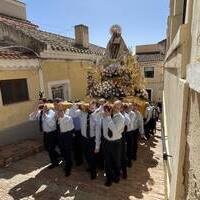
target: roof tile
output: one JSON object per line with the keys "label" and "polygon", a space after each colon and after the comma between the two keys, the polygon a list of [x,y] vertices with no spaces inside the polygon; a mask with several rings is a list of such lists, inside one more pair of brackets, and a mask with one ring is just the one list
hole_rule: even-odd
{"label": "roof tile", "polygon": [[0,59],[31,59],[36,58],[36,56],[32,54],[18,51],[12,50],[8,49],[10,50],[6,50],[0,51]]}
{"label": "roof tile", "polygon": [[138,62],[142,62],[155,61],[164,61],[165,55],[159,53],[157,54],[138,54],[137,57]]}
{"label": "roof tile", "polygon": [[68,50],[66,51],[76,52],[84,54],[94,54],[102,56],[105,52],[105,48],[93,44],[89,44],[89,48],[88,49],[78,46],[76,46],[75,41],[74,39],[56,34],[43,31],[38,29],[38,26],[33,24],[30,22],[26,20],[21,20],[14,18],[0,15],[0,22],[5,23],[8,25],[13,26],[18,30],[22,32],[26,35],[31,37],[50,46],[51,49],[57,51],[63,51]]}

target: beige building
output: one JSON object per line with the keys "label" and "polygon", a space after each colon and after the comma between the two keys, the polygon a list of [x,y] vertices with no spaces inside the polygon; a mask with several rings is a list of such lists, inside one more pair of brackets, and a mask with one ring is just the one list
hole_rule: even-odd
{"label": "beige building", "polygon": [[137,59],[141,69],[141,73],[144,80],[145,86],[149,96],[149,100],[155,102],[162,102],[163,86],[163,65],[165,54],[166,39],[156,44],[144,45],[142,45],[136,46],[136,51]]}
{"label": "beige building", "polygon": [[32,23],[26,19],[26,5],[20,2],[13,0],[1,0],[0,3],[0,145],[21,139],[34,136],[38,131],[36,126],[31,122],[27,122],[28,115],[37,104],[39,97],[39,93],[43,93],[45,97],[51,99],[56,97],[60,97],[66,100],[84,99],[86,97],[87,83],[87,73],[91,66],[101,58],[104,52],[104,48],[89,43],[89,35],[88,27],[84,25],[79,25],[75,26],[75,39],[47,32],[40,30],[38,26]]}
{"label": "beige building", "polygon": [[168,198],[171,200],[196,200],[200,199],[200,127],[200,11],[200,0],[170,0],[170,12],[168,20],[167,41],[167,50],[164,68],[164,95],[163,99],[164,115],[164,131],[166,140],[167,152],[169,156],[166,162],[166,170],[168,185]]}

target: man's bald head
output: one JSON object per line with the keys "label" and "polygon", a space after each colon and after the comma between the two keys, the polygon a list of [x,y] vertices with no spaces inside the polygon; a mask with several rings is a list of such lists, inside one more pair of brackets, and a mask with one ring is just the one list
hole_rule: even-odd
{"label": "man's bald head", "polygon": [[106,102],[107,101],[103,98],[102,97],[99,101],[100,106],[101,105],[104,105]]}
{"label": "man's bald head", "polygon": [[64,106],[62,102],[59,102],[58,105],[58,110],[60,111],[64,111],[64,109],[65,111]]}
{"label": "man's bald head", "polygon": [[121,111],[122,103],[120,100],[116,100],[113,105],[113,108],[115,112],[120,112]]}

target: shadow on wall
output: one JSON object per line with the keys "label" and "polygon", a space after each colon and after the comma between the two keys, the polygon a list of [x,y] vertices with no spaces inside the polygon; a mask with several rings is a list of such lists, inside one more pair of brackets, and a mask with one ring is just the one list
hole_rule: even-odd
{"label": "shadow on wall", "polygon": [[42,136],[42,135],[39,130],[38,122],[36,121],[27,121],[19,125],[4,129],[0,130],[0,146],[16,143],[22,140],[27,139],[36,139],[41,140]]}

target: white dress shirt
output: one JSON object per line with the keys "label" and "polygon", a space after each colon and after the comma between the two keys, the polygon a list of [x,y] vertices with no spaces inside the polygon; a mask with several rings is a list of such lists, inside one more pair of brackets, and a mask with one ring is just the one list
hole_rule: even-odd
{"label": "white dress shirt", "polygon": [[[98,122],[97,117],[95,112],[93,112],[90,116],[90,137],[95,137],[95,149],[98,150],[100,149],[101,137],[101,129]],[[80,119],[81,131],[82,136],[86,138],[87,138],[87,119],[88,113],[86,112],[80,111],[82,110],[71,108],[75,110],[72,111],[71,109],[70,115],[73,117],[77,117],[77,115]]]}
{"label": "white dress shirt", "polygon": [[[104,116],[102,121],[103,123],[103,134],[106,139],[110,141],[113,141],[118,140],[122,138],[122,134],[124,130],[125,122],[125,117],[119,112],[115,114],[114,114],[112,118],[110,117],[112,116],[105,117]],[[109,137],[108,134],[108,127],[112,132],[113,133],[112,137]]]}
{"label": "white dress shirt", "polygon": [[103,105],[100,105],[94,112],[95,116],[97,119],[95,120],[101,120],[103,116],[102,117],[103,113],[104,109],[103,111]]}
{"label": "white dress shirt", "polygon": [[73,120],[74,128],[77,132],[78,131],[81,129],[80,124],[80,118],[78,116],[74,116],[77,115],[75,113],[76,109],[70,108],[68,109],[66,109],[65,114],[69,115],[72,119]]}
{"label": "white dress shirt", "polygon": [[[43,131],[49,133],[47,132],[51,132],[56,130],[56,126],[55,113],[54,111],[50,109],[47,113],[43,113],[42,120],[42,125]],[[40,119],[41,111],[40,109],[35,115],[35,113],[31,113],[29,116],[29,119],[32,120],[38,120]]]}
{"label": "white dress shirt", "polygon": [[125,120],[124,124],[126,125],[124,126],[127,126],[127,133],[129,131],[128,128],[129,129],[131,125],[131,121],[128,113],[124,112],[122,113],[123,115]]}
{"label": "white dress shirt", "polygon": [[137,124],[136,128],[140,128],[139,129],[140,134],[144,134],[144,123],[142,114],[138,111],[134,112],[136,113],[137,119]]}
{"label": "white dress shirt", "polygon": [[133,126],[135,125],[136,115],[133,111],[132,111],[128,112],[128,113],[130,120],[130,121],[127,131],[129,132],[135,130],[133,129],[137,129]]}
{"label": "white dress shirt", "polygon": [[60,127],[60,132],[63,133],[73,130],[74,128],[73,120],[72,119],[69,115],[65,114],[64,115],[63,117],[58,119],[58,123]]}
{"label": "white dress shirt", "polygon": [[146,124],[148,122],[149,122],[152,117],[153,113],[153,106],[148,106],[145,111]]}

